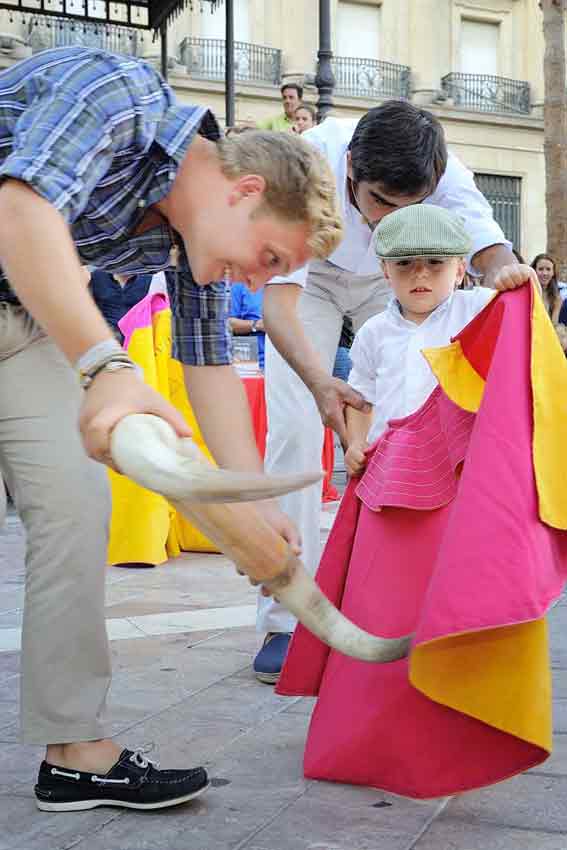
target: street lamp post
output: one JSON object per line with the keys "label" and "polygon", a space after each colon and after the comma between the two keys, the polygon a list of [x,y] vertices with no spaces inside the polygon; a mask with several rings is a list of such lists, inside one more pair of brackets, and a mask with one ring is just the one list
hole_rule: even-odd
{"label": "street lamp post", "polygon": [[168,41],[167,22],[165,19],[160,26],[160,35],[161,53],[160,57],[161,73],[164,79],[167,80],[168,76]]}
{"label": "street lamp post", "polygon": [[334,105],[332,96],[336,81],[333,73],[331,60],[333,56],[331,48],[331,21],[330,0],[319,0],[319,43],[317,71],[314,81],[319,93],[317,105],[319,121],[323,120]]}
{"label": "street lamp post", "polygon": [[233,0],[225,0],[226,4],[225,9],[226,16],[225,59],[225,120],[227,128],[235,125],[235,73],[234,50],[234,4]]}

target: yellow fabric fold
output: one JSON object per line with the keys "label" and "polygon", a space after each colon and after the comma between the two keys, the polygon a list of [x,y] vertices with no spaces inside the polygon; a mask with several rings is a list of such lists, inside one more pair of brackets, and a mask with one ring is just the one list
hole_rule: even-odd
{"label": "yellow fabric fold", "polygon": [[448,637],[417,646],[412,652],[409,677],[412,685],[432,700],[540,747],[548,752],[552,750],[551,697],[551,685],[547,625],[544,619],[506,627],[462,634]]}
{"label": "yellow fabric fold", "polygon": [[554,328],[546,313],[542,300],[536,290],[533,297],[532,326],[531,371],[534,425],[533,458],[539,505],[540,518],[549,525],[558,529],[567,530],[567,475],[564,461],[567,442],[567,361]]}
{"label": "yellow fabric fold", "polygon": [[[141,487],[125,477],[109,471],[112,496],[112,509],[108,555],[108,564],[139,562],[160,564],[184,551],[218,552],[217,548],[197,529],[185,520],[164,498]],[[171,311],[167,309],[154,313],[152,325],[136,329],[131,336],[128,351],[131,357],[143,370],[145,381],[180,410],[192,431],[194,442],[210,457],[187,397],[181,364],[171,359]]]}
{"label": "yellow fabric fold", "polygon": [[446,395],[458,406],[467,411],[474,413],[478,411],[484,391],[485,381],[475,370],[464,354],[460,343],[458,340],[441,348],[424,349],[422,352]]}

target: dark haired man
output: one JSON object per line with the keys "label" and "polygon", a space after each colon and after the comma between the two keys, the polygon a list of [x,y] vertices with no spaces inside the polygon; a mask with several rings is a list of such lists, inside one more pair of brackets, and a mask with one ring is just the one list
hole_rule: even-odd
{"label": "dark haired man", "polygon": [[297,83],[286,83],[280,89],[284,113],[260,122],[259,123],[260,129],[289,132],[294,132],[295,112],[302,100],[303,94],[303,87]]}
{"label": "dark haired man", "polygon": [[[489,283],[502,265],[517,262],[499,226],[494,221],[490,206],[475,185],[472,173],[453,155],[447,152],[443,129],[433,114],[404,101],[391,101],[366,113],[358,122],[330,118],[302,135],[326,155],[335,174],[344,220],[344,239],[327,261],[314,261],[289,277],[272,279],[264,294],[264,320],[268,343],[266,349],[266,389],[269,429],[265,466],[272,473],[311,468],[314,458],[320,457],[323,437],[321,418],[345,440],[344,405],[362,408],[362,401],[345,383],[330,376],[345,314],[351,317],[356,331],[371,316],[383,310],[391,294],[371,244],[372,231],[383,217],[401,207],[418,203],[431,203],[460,213],[474,244],[468,264]],[[259,602],[258,629],[268,636],[253,665],[260,681],[276,682],[295,620],[274,601],[262,596]],[[319,523],[320,488],[315,486],[283,498],[279,505],[297,524],[302,536],[304,563],[314,571],[320,555]],[[419,328],[415,335],[415,345],[419,347]]]}

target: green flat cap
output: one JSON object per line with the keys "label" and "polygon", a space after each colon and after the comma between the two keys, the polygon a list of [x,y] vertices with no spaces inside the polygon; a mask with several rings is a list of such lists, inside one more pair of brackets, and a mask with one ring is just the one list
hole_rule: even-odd
{"label": "green flat cap", "polygon": [[462,219],[452,212],[431,204],[418,204],[405,207],[387,215],[378,226],[374,235],[374,247],[378,257],[384,260],[399,260],[422,256],[437,257],[462,257],[468,255],[472,247],[472,242],[463,225]]}

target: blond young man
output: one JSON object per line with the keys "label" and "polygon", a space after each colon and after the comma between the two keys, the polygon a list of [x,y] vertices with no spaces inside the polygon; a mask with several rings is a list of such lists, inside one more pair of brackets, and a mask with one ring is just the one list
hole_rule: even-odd
{"label": "blond young man", "polygon": [[[325,257],[339,242],[341,230],[332,177],[322,157],[295,137],[255,132],[223,141],[215,119],[206,108],[177,105],[172,92],[149,64],[95,50],[71,48],[43,52],[0,74],[0,440],[0,467],[27,531],[26,584],[22,663],[22,722],[24,741],[48,746],[35,791],[40,809],[75,810],[106,804],[138,808],[162,808],[193,798],[208,786],[203,768],[161,772],[139,752],[128,751],[109,739],[103,718],[111,671],[104,620],[104,575],[109,507],[105,470],[86,456],[109,463],[109,436],[115,424],[129,413],[152,412],[169,421],[181,436],[188,429],[178,413],[143,383],[96,308],[84,284],[83,264],[130,276],[178,265],[172,277],[174,356],[183,362],[188,390],[207,443],[220,466],[261,471],[244,390],[230,363],[227,286],[208,283],[228,276],[258,288],[276,273],[287,274],[314,256]],[[273,502],[262,506],[267,520],[297,548],[298,533]],[[231,421],[231,445],[225,438],[225,422]],[[81,393],[76,368],[81,370],[86,393]]]}

